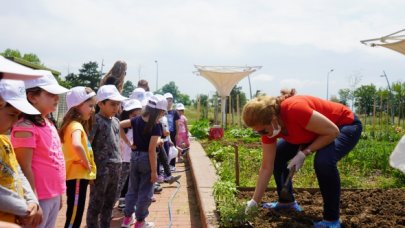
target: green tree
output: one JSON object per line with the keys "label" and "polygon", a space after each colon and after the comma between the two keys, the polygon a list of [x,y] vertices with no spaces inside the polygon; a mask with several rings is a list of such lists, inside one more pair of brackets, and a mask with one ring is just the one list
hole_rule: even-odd
{"label": "green tree", "polygon": [[164,94],[169,92],[170,93],[172,94],[174,98],[174,102],[177,102],[178,98],[178,96],[180,93],[180,92],[176,84],[172,81],[168,82],[170,83],[164,85],[161,89],[159,89],[156,93],[160,94]]}
{"label": "green tree", "polygon": [[350,89],[346,88],[342,89],[339,89],[338,93],[339,97],[339,103],[341,103],[347,106],[348,106],[349,99],[350,101],[351,99],[351,93]]}
{"label": "green tree", "polygon": [[403,116],[404,111],[405,95],[405,82],[396,82],[392,83],[392,90],[394,94],[395,102],[397,104],[396,108],[397,107],[396,113],[398,116],[398,123],[396,124],[400,125],[400,122]]}
{"label": "green tree", "polygon": [[177,97],[176,101],[178,102],[176,103],[181,103],[187,106],[191,105],[191,103],[189,95],[180,93]]}
{"label": "green tree", "polygon": [[129,97],[135,88],[135,87],[131,81],[128,80],[124,83],[123,88],[122,95],[126,97]]}
{"label": "green tree", "polygon": [[[234,86],[230,94],[231,98],[231,105],[234,112],[236,112],[237,108],[237,97],[239,94],[239,108],[242,109],[242,108],[246,103],[246,96],[244,92],[242,91],[242,87],[240,86]],[[228,103],[227,106],[228,108]]]}
{"label": "green tree", "polygon": [[23,59],[32,63],[39,64],[37,65],[42,65],[42,64],[39,58],[36,54],[30,53],[26,54],[25,53],[23,57],[22,57]]}
{"label": "green tree", "polygon": [[2,56],[7,57],[12,57],[21,58],[21,54],[19,50],[8,49],[7,48],[4,52],[0,53]]}
{"label": "green tree", "polygon": [[361,113],[368,114],[372,113],[373,109],[373,107],[376,91],[377,93],[376,87],[372,84],[368,85],[363,85],[358,88],[354,91],[354,95],[356,100],[355,105],[357,111]]}
{"label": "green tree", "polygon": [[79,69],[79,73],[78,75],[73,73],[71,73],[65,77],[72,87],[79,86],[84,86],[89,87],[96,91],[98,90],[99,85],[101,78],[101,74],[98,70],[98,66],[97,62],[93,62],[91,61],[83,64],[81,69]]}

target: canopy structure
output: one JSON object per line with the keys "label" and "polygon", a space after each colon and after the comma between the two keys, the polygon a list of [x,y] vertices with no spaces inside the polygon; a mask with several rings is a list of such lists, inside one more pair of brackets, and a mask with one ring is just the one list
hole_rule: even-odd
{"label": "canopy structure", "polygon": [[36,71],[35,71],[30,68],[23,66],[8,59],[2,56],[0,56],[0,70],[3,74],[3,78],[7,78],[19,80],[34,78],[42,76],[40,75],[42,74]]}
{"label": "canopy structure", "polygon": [[396,51],[404,55],[405,55],[405,29],[399,31],[380,38],[377,38],[359,41],[364,44],[372,47],[379,46],[381,46]]}
{"label": "canopy structure", "polygon": [[226,113],[225,109],[226,97],[229,96],[232,89],[240,80],[254,72],[259,69],[261,69],[261,66],[206,66],[194,65],[198,71],[199,75],[204,77],[214,85],[218,93],[221,98],[222,125],[225,128],[225,117]]}

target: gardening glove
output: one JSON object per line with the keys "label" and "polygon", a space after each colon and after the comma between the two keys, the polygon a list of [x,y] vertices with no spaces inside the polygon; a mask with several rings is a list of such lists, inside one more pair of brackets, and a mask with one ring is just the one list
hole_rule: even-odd
{"label": "gardening glove", "polygon": [[248,214],[252,209],[257,207],[258,206],[257,202],[253,199],[252,199],[246,203],[245,214]]}
{"label": "gardening glove", "polygon": [[306,156],[302,151],[298,151],[298,152],[291,160],[288,166],[286,167],[291,170],[291,167],[292,169],[295,165],[295,171],[298,171],[302,166],[306,157]]}

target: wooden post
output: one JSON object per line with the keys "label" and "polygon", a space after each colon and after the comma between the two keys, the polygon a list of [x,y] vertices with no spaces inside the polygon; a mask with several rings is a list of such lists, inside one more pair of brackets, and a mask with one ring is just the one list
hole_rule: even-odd
{"label": "wooden post", "polygon": [[209,116],[209,93],[207,96],[206,112],[206,117],[208,120]]}
{"label": "wooden post", "polygon": [[197,97],[197,112],[198,118],[200,121],[201,117],[201,100],[199,94]]}
{"label": "wooden post", "polygon": [[240,169],[239,160],[238,147],[237,145],[233,145],[234,149],[235,157],[235,182],[237,187],[241,186],[240,185]]}
{"label": "wooden post", "polygon": [[215,94],[213,97],[214,101],[214,124],[217,125],[218,125],[218,102],[219,104],[218,99],[218,98]]}
{"label": "wooden post", "polygon": [[373,107],[373,111],[372,126],[372,130],[374,133],[375,129],[375,120],[376,106],[376,99],[374,99]]}
{"label": "wooden post", "polygon": [[234,123],[233,113],[232,106],[232,99],[230,94],[229,99],[229,111],[231,123],[231,127]]}
{"label": "wooden post", "polygon": [[237,111],[238,123],[238,127],[242,126],[241,125],[241,121],[240,108],[240,98],[238,93],[237,96],[237,102],[236,100],[237,104],[236,102],[237,106]]}

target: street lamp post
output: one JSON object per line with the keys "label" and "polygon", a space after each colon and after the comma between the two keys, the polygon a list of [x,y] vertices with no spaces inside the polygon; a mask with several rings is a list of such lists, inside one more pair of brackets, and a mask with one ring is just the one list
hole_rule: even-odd
{"label": "street lamp post", "polygon": [[158,89],[158,60],[155,60],[156,66],[156,92]]}
{"label": "street lamp post", "polygon": [[327,74],[327,86],[326,90],[327,88],[326,93],[326,100],[329,100],[329,78],[330,72],[331,74],[334,70],[335,69],[330,69]]}
{"label": "street lamp post", "polygon": [[383,75],[380,75],[380,77],[385,77],[386,79],[389,91],[389,98],[391,102],[390,101],[391,105],[391,124],[394,124],[394,110],[393,106],[394,108],[393,101],[392,92],[388,78],[385,72],[386,71],[383,71]]}

